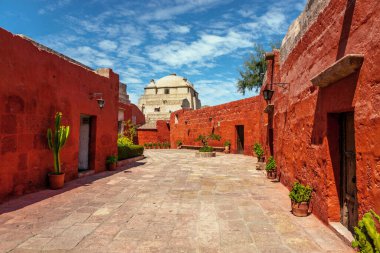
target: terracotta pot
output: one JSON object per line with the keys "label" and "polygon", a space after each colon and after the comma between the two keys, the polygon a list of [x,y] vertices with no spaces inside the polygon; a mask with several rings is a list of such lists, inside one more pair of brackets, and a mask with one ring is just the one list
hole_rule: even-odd
{"label": "terracotta pot", "polygon": [[48,175],[49,179],[49,184],[51,189],[61,189],[64,185],[64,183],[65,173],[57,174],[53,174],[49,173]]}
{"label": "terracotta pot", "polygon": [[109,163],[107,164],[107,168],[109,171],[113,171],[117,169],[117,164],[115,163]]}
{"label": "terracotta pot", "polygon": [[261,156],[263,157],[258,158],[258,162],[264,162],[265,161],[265,157]]}
{"label": "terracotta pot", "polygon": [[293,201],[292,200],[291,205],[293,215],[297,216],[298,217],[304,217],[308,216],[309,204],[309,202],[305,202],[297,203]]}
{"label": "terracotta pot", "polygon": [[276,179],[276,170],[271,170],[273,171],[267,171],[267,178],[270,179]]}
{"label": "terracotta pot", "polygon": [[225,153],[227,153],[225,154],[230,153],[230,146],[225,146],[224,154]]}

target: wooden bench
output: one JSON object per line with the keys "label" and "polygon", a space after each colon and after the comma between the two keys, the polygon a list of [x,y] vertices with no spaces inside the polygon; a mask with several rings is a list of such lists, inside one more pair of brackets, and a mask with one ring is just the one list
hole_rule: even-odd
{"label": "wooden bench", "polygon": [[[198,150],[203,146],[197,145],[181,145],[181,149],[187,149]],[[213,150],[215,151],[222,152],[225,150],[225,147],[217,147],[213,146]]]}

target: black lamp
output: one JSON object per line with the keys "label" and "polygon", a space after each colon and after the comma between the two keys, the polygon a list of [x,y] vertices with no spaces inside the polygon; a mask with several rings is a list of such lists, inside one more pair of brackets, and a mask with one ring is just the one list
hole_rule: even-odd
{"label": "black lamp", "polygon": [[263,96],[266,101],[270,101],[274,93],[274,91],[269,89],[265,89],[264,91],[263,89]]}
{"label": "black lamp", "polygon": [[100,99],[97,99],[98,104],[101,110],[103,108],[105,104],[105,100],[102,98],[98,98]]}

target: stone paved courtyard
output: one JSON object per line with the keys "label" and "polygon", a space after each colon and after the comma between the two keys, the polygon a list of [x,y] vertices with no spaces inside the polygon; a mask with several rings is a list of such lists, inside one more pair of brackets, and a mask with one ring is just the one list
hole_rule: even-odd
{"label": "stone paved courtyard", "polygon": [[265,178],[263,172],[255,169],[252,157],[237,155],[219,155],[215,158],[194,158],[194,151],[174,150],[146,150],[146,159],[136,163],[133,167],[115,172],[106,172],[80,179],[67,183],[64,189],[59,191],[46,190],[24,196],[0,205],[0,252],[190,252],[351,252],[350,247],[346,246],[337,236],[312,215],[305,218],[294,217],[289,211],[290,206],[287,189],[279,183],[271,182]]}

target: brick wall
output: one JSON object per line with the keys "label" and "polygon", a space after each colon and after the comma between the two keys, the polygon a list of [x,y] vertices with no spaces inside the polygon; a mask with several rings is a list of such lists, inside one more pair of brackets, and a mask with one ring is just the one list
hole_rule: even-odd
{"label": "brick wall", "polygon": [[[55,113],[60,110],[63,114],[63,124],[71,126],[71,132],[69,138],[61,153],[62,166],[66,173],[66,181],[76,178],[78,174],[78,159],[80,114],[92,115],[95,120],[95,137],[92,141],[94,154],[91,158],[91,166],[96,172],[104,170],[106,156],[117,152],[116,142],[117,131],[118,93],[119,77],[108,69],[101,69],[98,74],[88,68],[66,58],[28,40],[10,33],[0,28],[0,163],[0,200],[14,193],[21,194],[46,186],[47,174],[53,167],[53,156],[47,145],[46,132],[49,127],[53,127]],[[96,100],[90,98],[90,93],[102,93],[106,103],[104,108],[100,109]]]}
{"label": "brick wall", "polygon": [[171,129],[170,134],[171,146],[176,148],[176,141],[181,140],[184,145],[201,145],[201,143],[194,140],[200,135],[208,135],[213,132],[223,138],[219,141],[210,140],[208,145],[215,146],[223,146],[225,141],[228,140],[231,142],[231,153],[237,153],[237,135],[236,126],[240,125],[244,127],[244,154],[248,155],[252,155],[252,147],[255,142],[260,140],[260,123],[264,124],[264,118],[262,114],[263,105],[261,97],[253,97],[216,106],[209,107],[198,110],[180,110],[171,114],[170,125]]}

